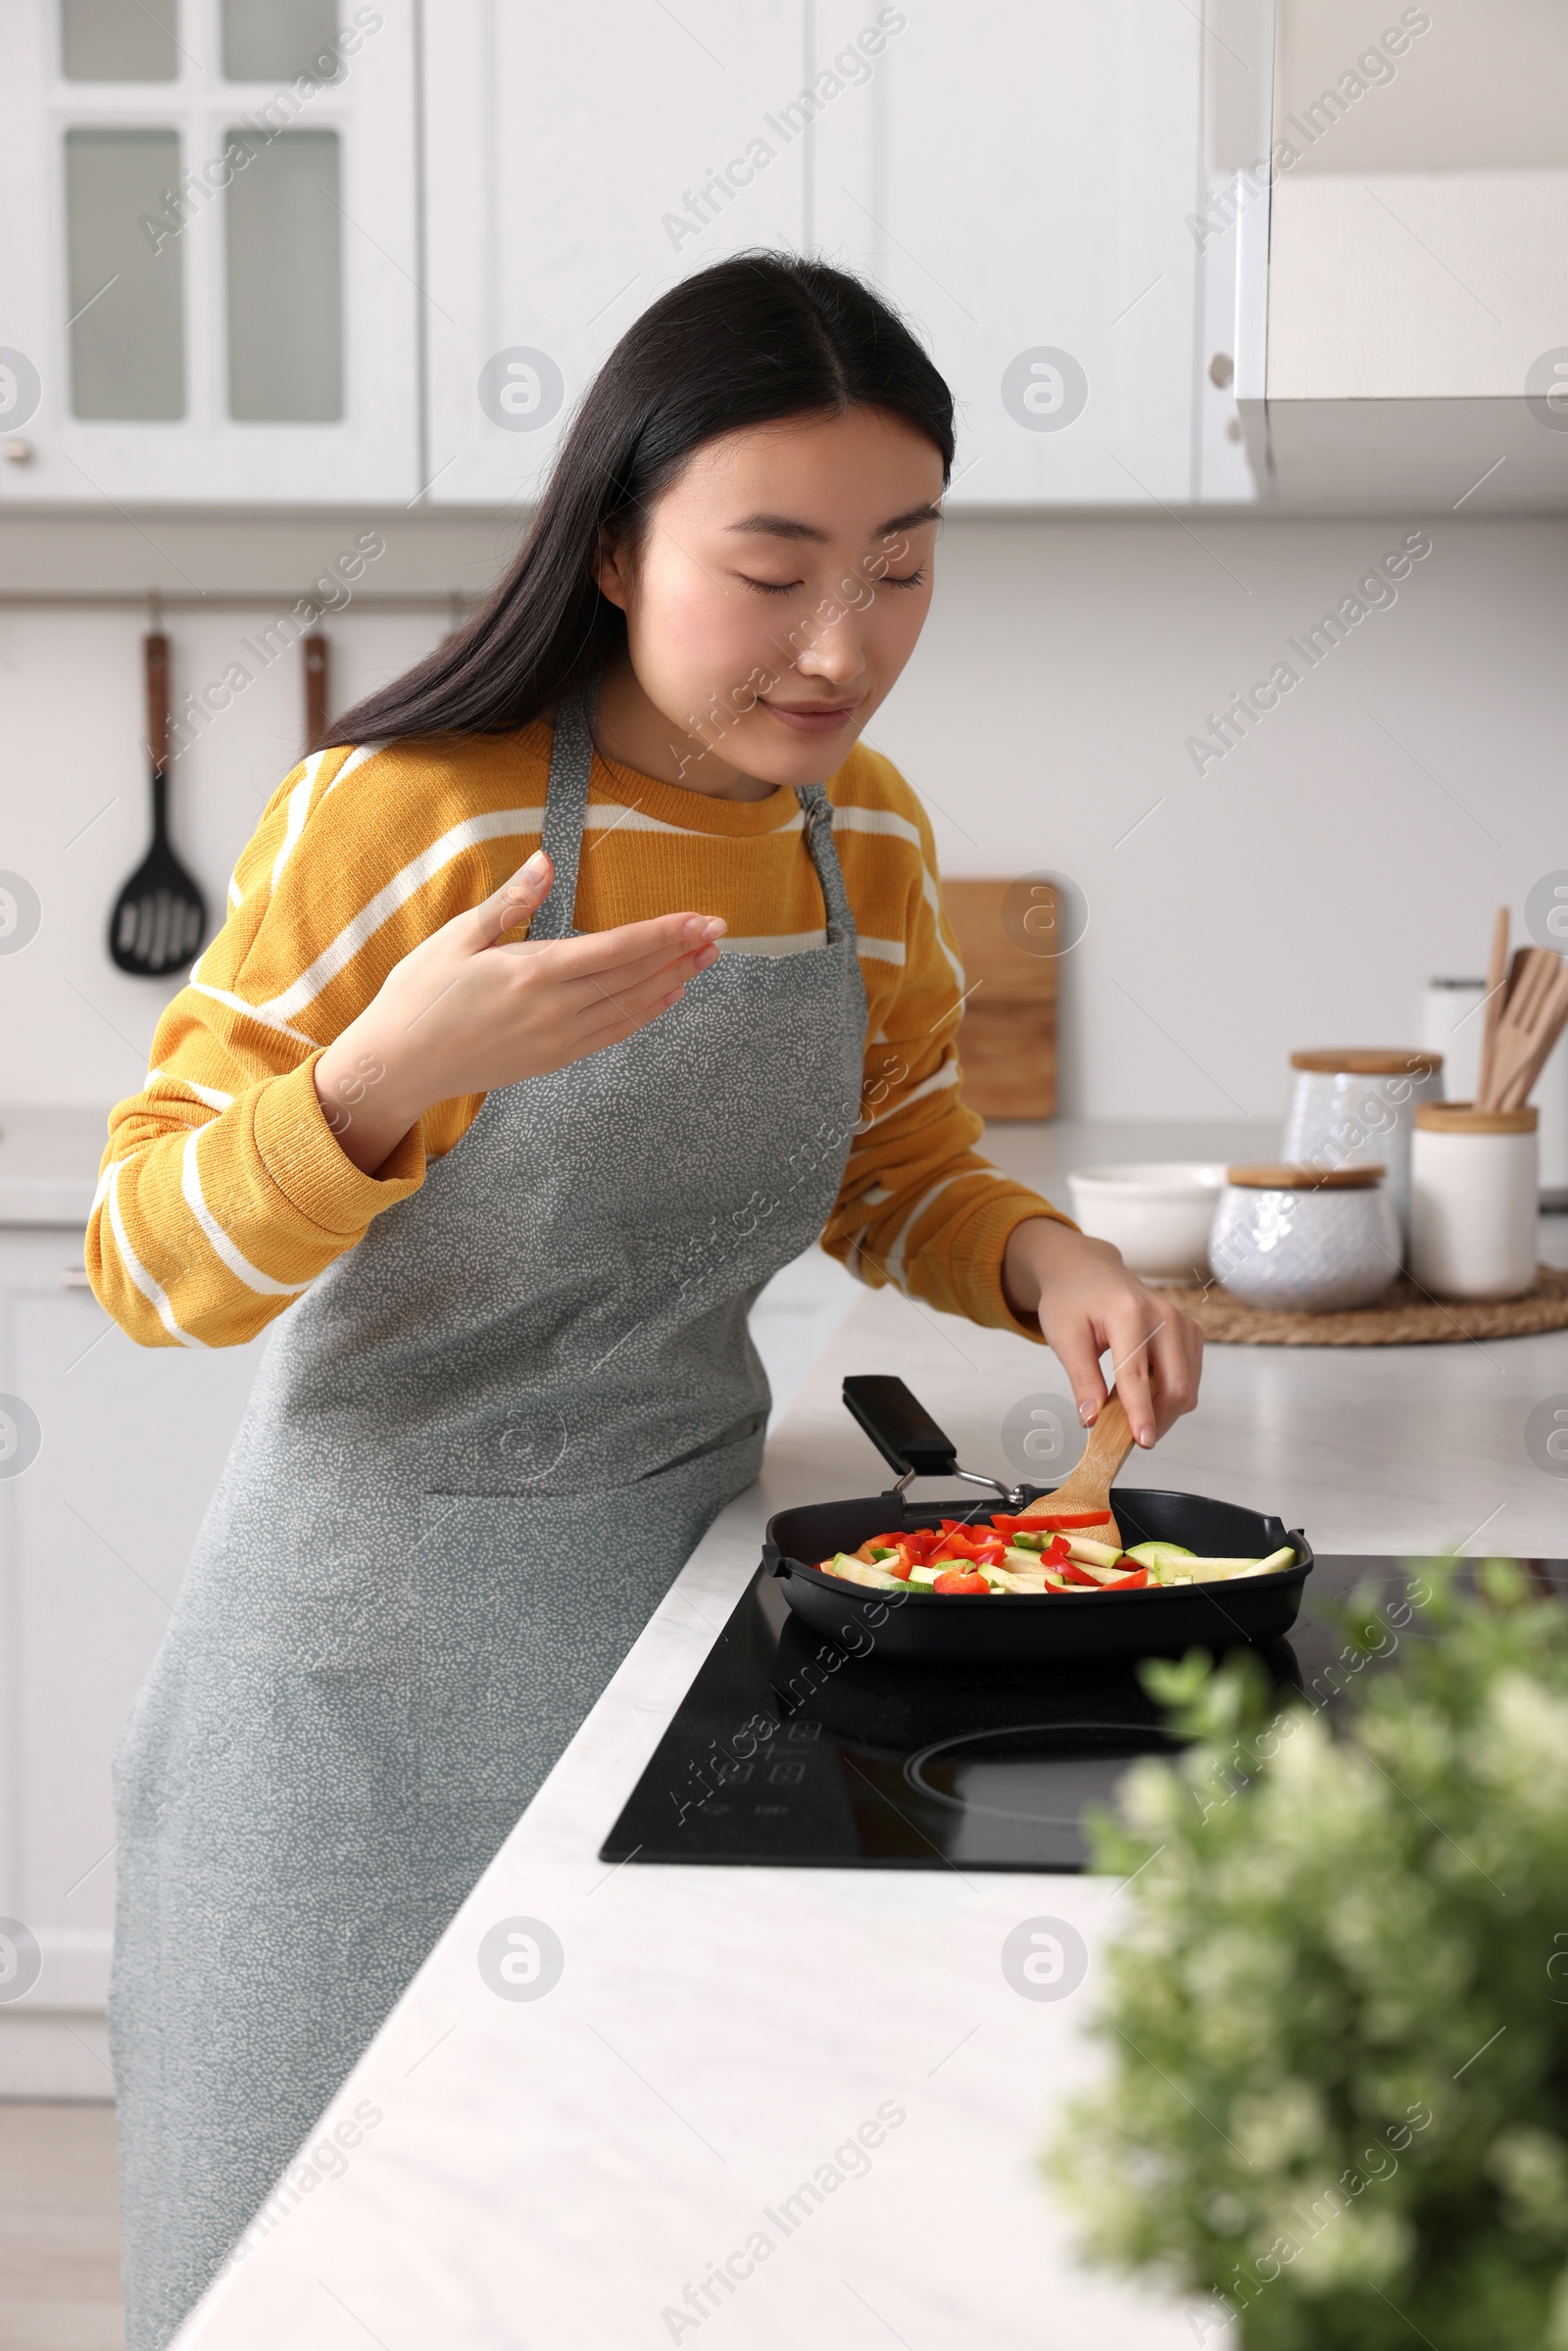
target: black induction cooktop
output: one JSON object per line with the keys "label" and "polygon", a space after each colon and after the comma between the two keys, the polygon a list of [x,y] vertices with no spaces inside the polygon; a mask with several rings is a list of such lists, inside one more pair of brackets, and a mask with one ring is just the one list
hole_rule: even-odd
{"label": "black induction cooktop", "polygon": [[[1106,1804],[1135,1758],[1176,1750],[1133,1666],[947,1670],[850,1656],[790,1612],[774,1579],[760,1569],[709,1655],[600,1852],[605,1862],[1079,1871],[1088,1863],[1080,1823],[1085,1808]],[[1336,1613],[1353,1591],[1369,1584],[1396,1641],[1421,1637],[1409,1600],[1430,1560],[1320,1554],[1290,1639],[1256,1651],[1281,1690],[1300,1689],[1313,1703],[1333,1708],[1350,1680]],[[1568,1560],[1522,1562],[1538,1586],[1568,1597]]]}

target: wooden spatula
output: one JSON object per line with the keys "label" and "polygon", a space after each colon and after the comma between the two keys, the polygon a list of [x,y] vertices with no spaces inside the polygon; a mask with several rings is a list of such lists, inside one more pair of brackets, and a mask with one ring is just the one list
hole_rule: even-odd
{"label": "wooden spatula", "polygon": [[[1061,1485],[1028,1504],[1020,1515],[1029,1518],[1103,1511],[1109,1513],[1109,1490],[1135,1444],[1122,1402],[1113,1388],[1090,1432],[1085,1449],[1073,1471]],[[1121,1546],[1122,1537],[1112,1513],[1107,1524],[1083,1530],[1095,1540]]]}

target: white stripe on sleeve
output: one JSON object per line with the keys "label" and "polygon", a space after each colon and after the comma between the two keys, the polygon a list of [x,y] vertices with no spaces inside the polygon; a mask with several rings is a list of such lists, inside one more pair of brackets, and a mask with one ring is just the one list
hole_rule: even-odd
{"label": "white stripe on sleeve", "polygon": [[197,1150],[203,1130],[196,1129],[190,1132],[182,1152],[181,1179],[182,1194],[215,1251],[231,1272],[250,1289],[264,1296],[295,1296],[310,1286],[310,1282],[284,1283],[265,1274],[246,1258],[209,1208],[202,1190]]}
{"label": "white stripe on sleeve", "polygon": [[271,870],[270,887],[274,892],[303,830],[309,810],[312,796],[325,753],[319,751],[306,759],[302,777],[289,796],[284,837]]}
{"label": "white stripe on sleeve", "polygon": [[322,795],[323,799],[359,767],[372,759],[383,746],[379,745],[369,745],[354,748]]}
{"label": "white stripe on sleeve", "polygon": [[540,831],[544,812],[539,808],[514,808],[485,812],[452,827],[384,885],[289,988],[268,1002],[261,1011],[278,1023],[286,1022],[316,998],[354,958],[386,921],[462,852],[482,842],[511,834]]}
{"label": "white stripe on sleeve", "polygon": [[147,1073],[148,1086],[158,1083],[168,1088],[186,1091],[203,1104],[220,1113],[231,1106],[235,1097],[216,1089],[204,1086],[190,1078],[172,1075],[154,1065]]}
{"label": "white stripe on sleeve", "polygon": [[118,1183],[122,1171],[129,1160],[115,1162],[107,1198],[112,1229],[124,1268],[135,1287],[152,1304],[163,1326],[179,1346],[204,1348],[206,1343],[183,1330],[176,1321],[169,1297],[139,1259],[130,1244],[118,1199]]}
{"label": "white stripe on sleeve", "polygon": [[904,1110],[908,1105],[941,1091],[955,1087],[959,1083],[959,1069],[956,1056],[950,1053],[936,1071],[922,1083],[902,1095],[885,1109],[863,1123],[858,1132],[863,1135],[880,1123]]}
{"label": "white stripe on sleeve", "polygon": [[932,912],[937,943],[953,971],[960,997],[964,991],[965,979],[961,963],[949,947],[943,934],[942,923],[943,912],[939,890],[934,878],[928,869],[922,868],[923,896]]}
{"label": "white stripe on sleeve", "polygon": [[907,1295],[905,1265],[905,1248],[918,1221],[943,1193],[954,1184],[976,1178],[1006,1179],[1002,1169],[984,1165],[960,1170],[940,1180],[921,1197],[894,1239],[883,1261],[884,1269],[897,1286]]}
{"label": "white stripe on sleeve", "polygon": [[193,980],[189,983],[199,993],[249,1018],[274,1033],[283,1035],[300,1044],[310,1051],[321,1051],[319,1042],[273,1014],[270,1006],[251,1004],[234,993]]}

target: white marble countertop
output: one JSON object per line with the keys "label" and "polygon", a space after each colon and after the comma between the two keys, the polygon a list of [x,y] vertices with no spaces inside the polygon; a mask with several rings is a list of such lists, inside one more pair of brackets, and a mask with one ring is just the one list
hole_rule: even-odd
{"label": "white marble countertop", "polygon": [[[886,1474],[837,1400],[846,1371],[897,1371],[928,1402],[973,1467],[999,1464],[1001,1421],[1019,1397],[1065,1390],[1054,1358],[1019,1338],[934,1316],[886,1292],[860,1296],[771,1439],[763,1478],[718,1521],[350,2081],[270,2207],[268,2229],[210,2294],[178,2340],[182,2351],[628,2351],[696,2338],[737,2351],[1191,2351],[1185,2312],[1081,2272],[1034,2161],[1063,2095],[1094,2061],[1082,2033],[1119,1889],[1078,1877],[600,1865],[596,1851],[757,1562],[762,1521],[783,1503],[878,1490]],[[1397,1349],[1210,1349],[1201,1408],[1130,1474],[1278,1510],[1324,1550],[1563,1549],[1565,1490],[1527,1459],[1522,1424],[1541,1396],[1568,1390],[1568,1333],[1508,1343]],[[993,1153],[1054,1192],[1054,1170],[1104,1156],[1224,1155],[1239,1146],[1223,1129],[999,1132]],[[1020,1999],[1001,1975],[1000,1944],[1018,1921],[1045,1914],[1076,1924],[1092,1955],[1084,1987],[1058,2004]],[[565,1950],[561,1982],[535,2002],[498,1998],[477,1971],[480,1938],[513,1917],[546,1921]],[[779,2207],[803,2182],[838,2172],[844,2180],[787,2229]],[[862,2165],[847,2144],[879,2110],[902,2115]],[[944,2217],[915,2211],[937,2183]],[[702,2283],[729,2260],[729,2285]]]}
{"label": "white marble countertop", "polygon": [[30,1104],[0,1106],[0,1226],[86,1226],[107,1133],[107,1111],[101,1108]]}

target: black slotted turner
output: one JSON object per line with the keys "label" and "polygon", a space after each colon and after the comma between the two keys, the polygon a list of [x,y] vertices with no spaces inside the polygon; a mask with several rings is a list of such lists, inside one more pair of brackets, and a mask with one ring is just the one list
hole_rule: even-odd
{"label": "black slotted turner", "polygon": [[146,857],[122,888],[109,920],[108,947],[116,966],[137,976],[161,977],[184,964],[199,950],[207,930],[207,909],[201,889],[172,852],[168,834],[169,689],[169,640],[157,629],[144,639],[153,836]]}

